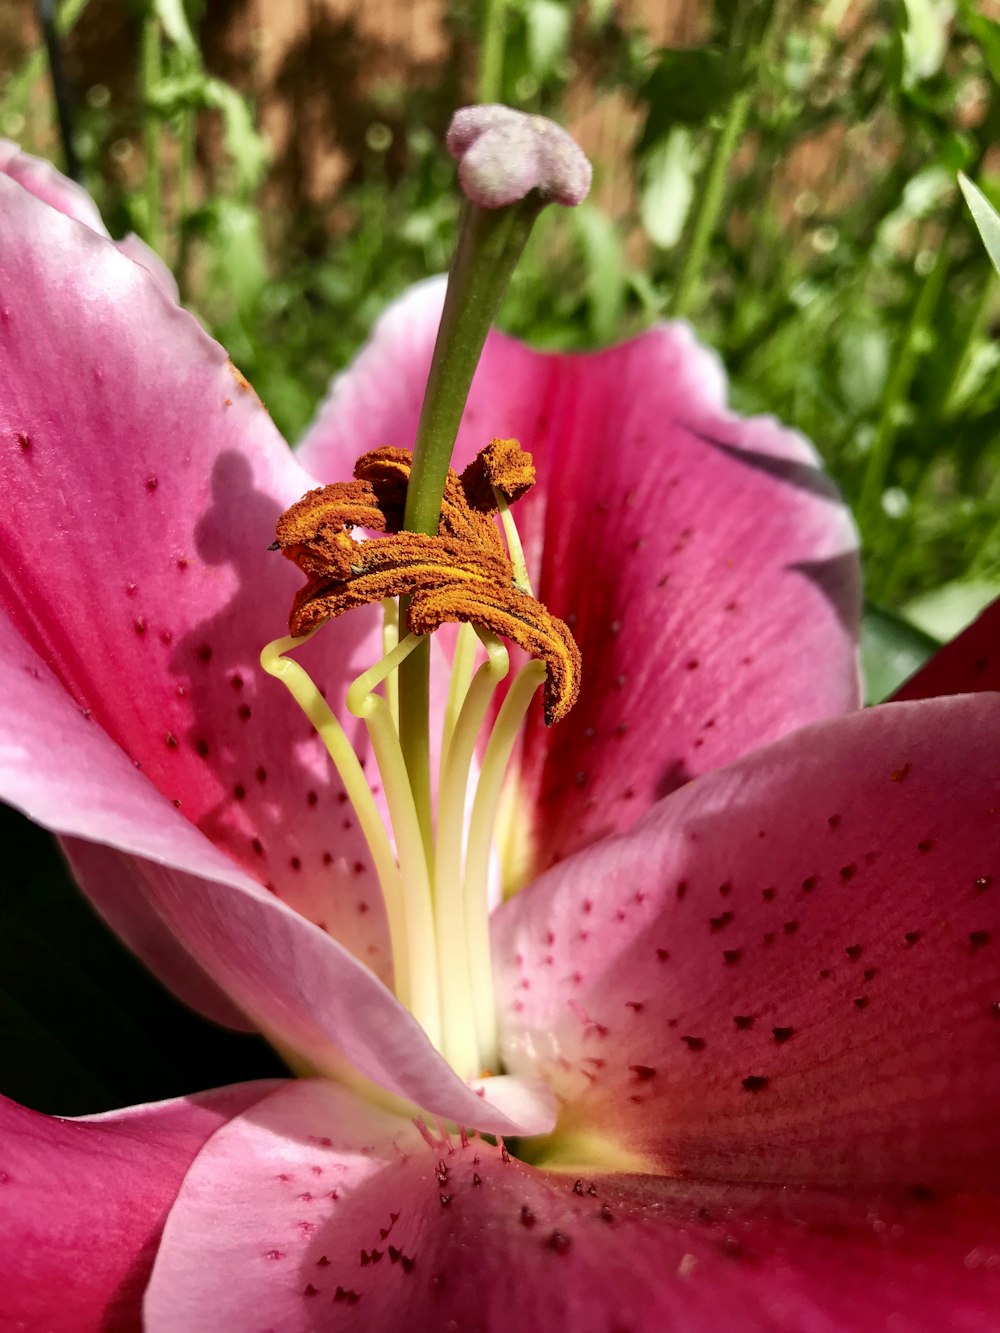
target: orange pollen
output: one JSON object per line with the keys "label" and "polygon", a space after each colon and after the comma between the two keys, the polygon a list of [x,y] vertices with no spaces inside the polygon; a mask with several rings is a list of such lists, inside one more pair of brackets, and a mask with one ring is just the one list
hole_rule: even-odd
{"label": "orange pollen", "polygon": [[[307,582],[295,596],[289,619],[290,634],[298,637],[353,608],[388,598],[408,597],[407,628],[417,634],[429,634],[443,623],[468,622],[507,638],[547,665],[543,710],[547,726],[564,717],[577,700],[582,664],[578,647],[566,623],[549,613],[543,604],[514,586],[513,566],[493,517],[497,510],[496,490],[507,500],[518,499],[535,481],[531,458],[515,440],[493,440],[460,475],[449,469],[437,535],[429,536],[401,530],[412,456],[409,451],[388,447],[365,453],[355,464],[355,481],[335,483],[311,491],[278,518],[275,545],[307,575]],[[386,535],[359,541],[353,537],[352,530],[359,527]]]}

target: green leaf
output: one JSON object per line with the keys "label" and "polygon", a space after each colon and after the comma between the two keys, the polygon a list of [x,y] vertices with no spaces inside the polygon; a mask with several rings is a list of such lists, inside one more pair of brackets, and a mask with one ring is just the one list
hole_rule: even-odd
{"label": "green leaf", "polygon": [[200,63],[201,58],[197,43],[189,25],[182,0],[154,0],[154,8],[163,28],[172,42],[189,58]]}
{"label": "green leaf", "polygon": [[902,36],[904,56],[904,86],[910,87],[915,83],[933,76],[940,68],[947,50],[955,7],[954,0],[904,0],[900,16],[905,20]]}
{"label": "green leaf", "polygon": [[676,244],[682,233],[694,192],[694,177],[700,158],[689,126],[678,125],[645,156],[643,163],[643,185],[640,208],[643,225],[651,240],[660,248],[667,249]]}
{"label": "green leaf", "polygon": [[528,61],[531,72],[540,83],[545,81],[552,73],[566,49],[569,36],[571,13],[569,8],[557,0],[532,0],[527,9],[525,17]]}
{"label": "green leaf", "polygon": [[1000,584],[990,580],[954,580],[910,601],[902,610],[906,620],[941,642],[946,642],[955,637],[974,621],[985,608],[1000,596]]}
{"label": "green leaf", "polygon": [[621,241],[614,223],[604,212],[585,202],[573,211],[573,218],[585,257],[587,274],[586,287],[588,301],[590,331],[593,341],[600,344],[611,341],[620,325],[626,291],[626,277]]}
{"label": "green leaf", "polygon": [[898,687],[926,662],[940,648],[940,642],[889,611],[869,603],[865,607],[861,629],[861,652],[866,704],[878,703],[892,695]]}
{"label": "green leaf", "polygon": [[977,186],[963,173],[959,173],[958,181],[995,269],[1000,273],[1000,216]]}
{"label": "green leaf", "polygon": [[208,79],[205,88],[205,105],[217,108],[222,114],[225,146],[235,166],[241,187],[248,192],[254,190],[261,182],[267,165],[268,153],[263,139],[256,129],[250,107],[245,99],[233,88],[219,79]]}
{"label": "green leaf", "polygon": [[701,125],[727,105],[730,95],[725,83],[724,62],[720,51],[712,46],[682,50],[661,50],[656,66],[637,94],[639,100],[647,104],[646,122],[636,150],[642,154],[666,137],[675,125]]}

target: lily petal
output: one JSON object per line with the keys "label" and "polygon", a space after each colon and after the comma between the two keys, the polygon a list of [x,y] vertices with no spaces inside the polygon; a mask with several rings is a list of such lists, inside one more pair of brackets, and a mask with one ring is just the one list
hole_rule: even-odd
{"label": "lily petal", "polygon": [[0,1315],[1,1327],[61,1333],[124,1333],[138,1326],[142,1294],[165,1220],[185,1174],[200,1149],[217,1128],[281,1085],[274,1081],[261,1081],[80,1120],[64,1120],[41,1115],[0,1097]]}
{"label": "lily petal", "polygon": [[[697,344],[687,325],[669,323],[602,353],[572,356],[537,353],[498,333],[490,334],[455,448],[458,469],[494,436],[515,437],[535,456],[539,482],[516,510],[539,598],[570,625],[583,651],[584,677],[580,699],[567,721],[548,731],[537,715],[526,737],[521,777],[527,816],[533,811],[534,849],[527,861],[541,867],[604,834],[628,827],[652,801],[689,780],[815,720],[856,707],[860,699],[855,646],[859,605],[856,536],[849,516],[807,441],[768,418],[740,419],[726,408],[724,375],[714,354]],[[322,478],[346,477],[357,450],[387,443],[411,446],[443,295],[442,281],[415,287],[383,316],[368,346],[331,390],[297,456]]]}
{"label": "lily petal", "polygon": [[1000,1183],[1000,1142],[995,1129],[1000,1067],[994,1056],[1000,1019],[1000,767],[996,753],[1000,694],[977,695],[881,707],[818,725],[694,783],[657,805],[632,832],[579,854],[501,908],[494,918],[506,1066],[513,1072],[542,1074],[566,1104],[550,1153],[585,1160],[603,1142],[671,1175],[808,1184],[883,1184],[995,1189]]}
{"label": "lily petal", "polygon": [[977,619],[952,641],[944,646],[896,692],[895,700],[908,700],[977,691],[1000,691],[1000,602],[998,598]]}
{"label": "lily petal", "polygon": [[[192,1003],[203,997],[213,1013],[220,988],[253,1025],[320,1071],[339,1073],[345,1059],[381,1087],[449,1119],[499,1133],[546,1132],[555,1121],[551,1095],[526,1083],[511,1116],[466,1086],[435,1051],[424,1032],[375,974],[329,935],[254,881],[157,792],[101,729],[83,717],[61,686],[5,620],[0,619],[0,714],[5,720],[4,744],[0,748],[0,785],[30,817],[60,833],[130,854],[126,874],[99,887],[98,906],[150,963]],[[86,883],[101,869],[115,870],[114,854],[82,855]],[[35,762],[33,756],[54,756],[49,766]],[[147,901],[139,907],[132,900],[138,890]]]}
{"label": "lily petal", "polygon": [[[103,237],[109,238],[109,234],[91,197],[81,186],[61,173],[48,161],[21,151],[18,145],[6,139],[0,139],[0,173],[9,176],[30,193],[64,214],[83,224]],[[130,234],[115,244],[119,251],[146,268],[168,298],[174,301],[179,299],[177,284],[166,264],[136,234]]]}
{"label": "lily petal", "polygon": [[[165,299],[146,273],[94,232],[69,220],[0,175],[0,268],[3,284],[0,336],[0,473],[7,501],[0,558],[0,608],[99,733],[113,741],[137,766],[115,780],[147,782],[249,874],[388,975],[385,916],[366,850],[323,749],[294,704],[258,666],[260,647],[282,633],[298,578],[287,562],[267,552],[275,516],[313,483],[292,458],[256,396],[193,318]],[[382,655],[375,616],[363,611],[342,628],[330,627],[302,656],[335,705],[350,678]],[[54,736],[48,749],[21,749],[1,795],[21,806],[48,779],[62,788],[71,777],[85,800],[90,748],[78,726],[71,745]],[[2,722],[12,739],[24,726],[30,676],[10,672]],[[62,831],[88,835],[77,823],[34,803],[34,816]],[[132,843],[167,861],[170,848]]]}
{"label": "lily petal", "polygon": [[216,1328],[268,1328],[297,1333],[317,1328],[432,1333],[449,1328],[573,1329],[575,1333],[656,1333],[668,1327],[706,1333],[725,1328],[791,1333],[845,1333],[886,1328],[974,1330],[992,1326],[1000,1306],[1000,1219],[995,1198],[920,1200],[906,1195],[694,1186],[654,1178],[604,1175],[583,1178],[537,1170],[482,1141],[440,1136],[370,1107],[329,1084],[300,1082],[279,1090],[214,1135],[190,1170],[166,1225],[143,1308],[147,1333],[215,1333]]}

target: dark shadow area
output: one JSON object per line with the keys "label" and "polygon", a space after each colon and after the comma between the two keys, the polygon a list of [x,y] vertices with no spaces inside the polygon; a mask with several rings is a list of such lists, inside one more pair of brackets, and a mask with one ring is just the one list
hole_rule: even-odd
{"label": "dark shadow area", "polygon": [[4,847],[0,940],[0,1092],[35,1110],[59,1115],[81,1115],[183,1095],[250,1079],[287,1076],[287,1069],[261,1037],[231,1033],[199,1017],[162,988],[94,913],[70,877],[55,839],[9,807],[0,805],[0,845]]}
{"label": "dark shadow area", "polygon": [[858,636],[861,610],[861,573],[857,553],[849,551],[823,560],[805,561],[790,565],[789,569],[802,575],[814,584],[832,606],[843,629],[856,640]]}
{"label": "dark shadow area", "polygon": [[841,500],[840,491],[830,477],[817,466],[774,456],[733,445],[708,435],[690,426],[683,426],[691,435],[744,465],[751,467],[787,484],[820,497],[836,502]]}
{"label": "dark shadow area", "polygon": [[[217,845],[229,853],[257,881],[333,935],[385,977],[389,957],[369,952],[369,946],[383,946],[381,898],[365,840],[346,802],[338,776],[310,725],[282,685],[263,672],[258,656],[268,639],[284,635],[293,592],[302,578],[280,554],[267,549],[282,505],[257,488],[246,457],[234,451],[218,455],[211,476],[211,501],[194,530],[197,554],[205,564],[232,572],[237,582],[224,605],[176,641],[168,666],[184,692],[192,720],[177,740],[185,779],[195,798],[181,809]],[[372,625],[372,615],[361,612],[330,623],[295,656],[335,708],[354,675],[370,662],[361,660],[361,645]],[[361,722],[346,726],[349,737],[364,734]]]}
{"label": "dark shadow area", "polygon": [[669,795],[693,779],[695,775],[689,771],[682,759],[673,759],[664,769],[654,788],[654,796],[657,801]]}

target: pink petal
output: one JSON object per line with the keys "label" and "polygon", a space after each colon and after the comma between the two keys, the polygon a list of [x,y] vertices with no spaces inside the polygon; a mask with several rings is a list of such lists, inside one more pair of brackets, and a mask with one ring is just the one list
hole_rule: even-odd
{"label": "pink petal", "polygon": [[[48,161],[23,152],[11,141],[0,139],[0,174],[5,174],[39,199],[106,238],[109,234],[93,201],[82,187],[62,174]],[[165,263],[136,234],[130,234],[114,245],[124,254],[147,269],[167,296],[174,301],[178,300],[177,284]]]}
{"label": "pink petal", "polygon": [[595,1135],[679,1175],[737,1180],[994,1188],[1000,1183],[1000,1063],[994,1057],[1000,1029],[1000,695],[979,695],[881,707],[814,727],[688,786],[661,803],[629,834],[585,851],[503,906],[495,918],[503,1047],[510,1072],[541,1074],[566,1103],[554,1144],[576,1133]]}
{"label": "pink petal", "polygon": [[[98,886],[97,907],[189,1002],[203,1003],[210,1013],[231,1012],[219,990],[259,1029],[321,1071],[340,1072],[345,1059],[381,1086],[443,1117],[498,1133],[545,1132],[554,1122],[553,1101],[547,1091],[524,1087],[522,1096],[496,1106],[464,1085],[433,1048],[425,1034],[375,974],[334,939],[255,882],[160,795],[100,728],[80,714],[68,695],[7,622],[0,620],[0,713],[6,725],[0,749],[0,790],[40,823],[75,838],[102,843],[115,851],[83,852],[74,844],[88,885],[105,869],[109,877]],[[37,763],[35,756],[53,756],[48,764]]]}
{"label": "pink petal", "polygon": [[[163,797],[246,871],[386,975],[388,954],[383,911],[365,848],[325,754],[292,700],[257,665],[261,646],[282,633],[299,574],[267,548],[277,513],[313,483],[291,457],[257,398],[190,316],[167,301],[146,273],[105,242],[0,176],[0,346],[0,470],[7,506],[0,562],[0,606],[99,734],[112,739]],[[350,677],[380,656],[374,616],[363,613],[325,631],[303,656],[336,706]],[[3,795],[23,807],[46,781],[71,788],[70,801],[91,801],[80,772],[65,773],[67,764],[89,764],[89,751],[60,743],[20,752]],[[12,673],[2,715],[11,739],[26,726],[28,677]],[[51,801],[30,812],[59,830],[104,839],[101,824],[84,827]],[[154,855],[170,861],[170,849],[159,845]]]}
{"label": "pink petal", "polygon": [[937,652],[934,657],[897,691],[894,699],[907,700],[978,691],[1000,689],[1000,600],[993,603],[963,632]]}
{"label": "pink petal", "polygon": [[650,1177],[540,1172],[480,1140],[439,1136],[363,1103],[330,1084],[300,1082],[282,1089],[217,1133],[194,1162],[170,1214],[143,1308],[148,1333],[213,1333],[221,1327],[303,1333],[317,1328],[428,1333],[446,1329],[656,1333],[673,1328],[698,1333],[727,1329],[813,1333],[858,1333],[887,1328],[977,1330],[993,1326],[1000,1311],[1000,1219],[995,1198],[941,1198],[691,1185]]}
{"label": "pink petal", "polygon": [[22,151],[16,143],[0,138],[0,172],[15,181],[27,191],[63,214],[83,224],[105,238],[110,237],[96,205],[83,187],[61,173],[49,161]]}
{"label": "pink petal", "polygon": [[[455,451],[459,466],[493,436],[516,436],[534,454],[540,483],[517,508],[518,523],[535,567],[536,591],[555,613],[569,620],[584,652],[584,692],[569,718],[548,733],[537,715],[527,737],[522,777],[526,797],[535,805],[535,863],[543,866],[608,832],[628,827],[652,801],[683,783],[819,718],[854,708],[859,700],[855,644],[858,609],[856,538],[851,521],[807,441],[768,418],[740,419],[725,408],[725,381],[716,357],[697,344],[686,325],[671,323],[596,355],[572,356],[536,353],[499,334],[490,335]],[[348,475],[355,454],[378,443],[411,446],[444,287],[433,281],[412,290],[378,322],[371,343],[347,373],[337,379],[298,457],[323,478]]]}
{"label": "pink petal", "polygon": [[131,1108],[84,1120],[63,1120],[41,1115],[0,1097],[0,1327],[51,1333],[124,1333],[138,1326],[141,1297],[166,1217],[191,1161],[216,1129],[281,1084],[271,1081],[244,1084],[177,1100]]}

